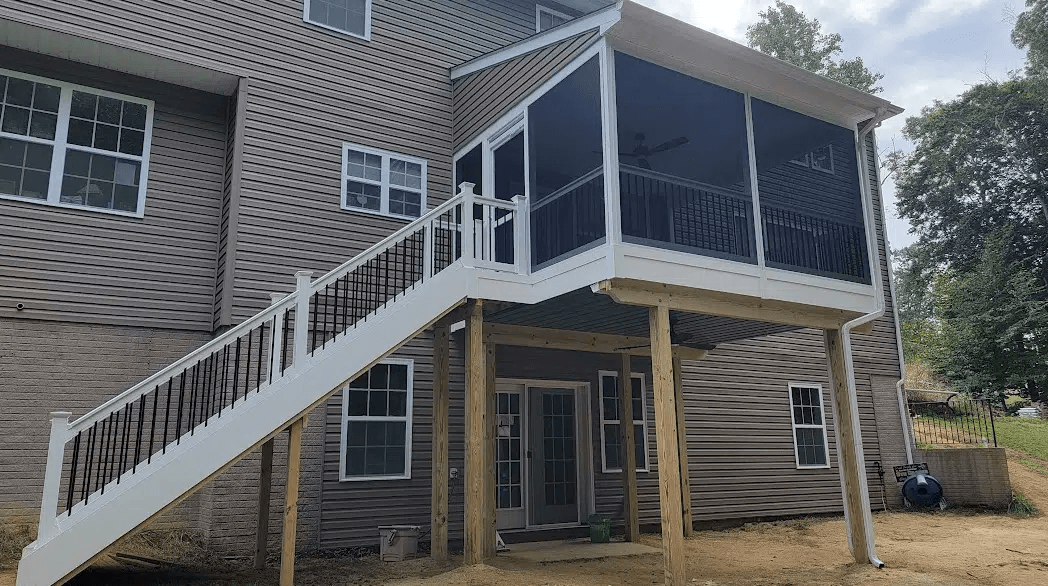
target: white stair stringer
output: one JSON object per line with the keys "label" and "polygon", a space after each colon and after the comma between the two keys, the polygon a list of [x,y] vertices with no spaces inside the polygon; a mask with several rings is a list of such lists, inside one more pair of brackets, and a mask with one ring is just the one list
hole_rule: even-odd
{"label": "white stair stringer", "polygon": [[16,586],[48,586],[68,580],[119,539],[138,528],[177,503],[331,395],[351,379],[404,344],[462,302],[469,295],[477,270],[456,263],[400,296],[300,364],[293,365],[283,376],[246,398],[239,399],[234,408],[196,428],[195,433],[169,445],[165,453],[123,475],[120,483],[108,486],[104,494],[93,494],[88,503],[75,505],[70,513],[59,516],[51,536],[26,546],[19,564]]}

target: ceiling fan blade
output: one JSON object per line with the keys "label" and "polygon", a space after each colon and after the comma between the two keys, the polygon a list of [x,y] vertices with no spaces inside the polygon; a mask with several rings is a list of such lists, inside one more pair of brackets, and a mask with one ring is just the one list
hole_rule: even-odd
{"label": "ceiling fan blade", "polygon": [[687,137],[681,136],[651,148],[649,152],[654,153],[662,152],[668,150],[682,146],[689,143],[690,141]]}

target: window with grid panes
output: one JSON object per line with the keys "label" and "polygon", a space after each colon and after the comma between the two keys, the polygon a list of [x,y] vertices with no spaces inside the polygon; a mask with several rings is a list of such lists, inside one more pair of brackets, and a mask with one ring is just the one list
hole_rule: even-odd
{"label": "window with grid panes", "polygon": [[141,217],[144,211],[145,190],[152,125],[153,105],[150,101],[0,69],[0,197],[13,198],[66,207],[75,207]]}
{"label": "window with grid panes", "polygon": [[[621,420],[618,377],[617,373],[601,371],[600,377],[602,453],[604,472],[617,472],[622,470],[622,441],[620,428]],[[637,471],[647,472],[648,468],[647,455],[647,442],[646,405],[643,374],[631,375],[632,413]]]}
{"label": "window with grid panes", "polygon": [[427,165],[425,160],[346,143],[343,148],[343,181],[342,208],[346,209],[413,219],[421,216],[426,204],[426,185]]}
{"label": "window with grid panes", "polygon": [[561,25],[571,20],[571,16],[541,5],[538,5],[536,9],[537,14],[536,27],[536,32],[542,32]]}
{"label": "window with grid panes", "polygon": [[392,360],[377,365],[350,383],[343,391],[343,448],[341,474],[342,480],[410,479],[412,394],[413,362]]}
{"label": "window with grid panes", "polygon": [[825,420],[823,407],[821,385],[808,385],[790,384],[790,401],[792,417],[796,460],[798,468],[824,468],[829,466],[827,449]]}
{"label": "window with grid panes", "polygon": [[498,509],[511,509],[523,507],[522,494],[523,483],[522,478],[522,427],[521,396],[520,392],[500,392],[497,394],[496,463],[497,469],[496,502]]}
{"label": "window with grid panes", "polygon": [[304,0],[304,21],[323,27],[366,39],[370,39],[371,0]]}

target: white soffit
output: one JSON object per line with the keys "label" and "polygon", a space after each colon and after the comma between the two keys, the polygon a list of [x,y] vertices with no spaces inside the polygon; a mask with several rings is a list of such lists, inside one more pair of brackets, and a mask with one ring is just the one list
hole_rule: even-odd
{"label": "white soffit", "polygon": [[239,78],[235,75],[86,38],[40,27],[0,18],[0,44],[31,52],[55,57],[217,94],[232,95],[238,86]]}
{"label": "white soffit", "polygon": [[621,18],[606,34],[613,46],[648,60],[798,111],[851,126],[872,117],[879,108],[885,108],[890,116],[899,114],[904,110],[883,99],[828,79],[628,0],[623,0]]}

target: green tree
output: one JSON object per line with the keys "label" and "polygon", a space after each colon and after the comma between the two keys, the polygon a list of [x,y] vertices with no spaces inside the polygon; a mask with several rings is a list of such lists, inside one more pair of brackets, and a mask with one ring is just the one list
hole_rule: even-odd
{"label": "green tree", "polygon": [[923,332],[924,357],[940,375],[949,380],[957,390],[977,395],[988,395],[1001,402],[1007,389],[1020,389],[1037,401],[1048,388],[1048,301],[1045,297],[1046,288],[1041,279],[1028,268],[1008,260],[1014,234],[1011,230],[1005,230],[987,237],[978,263],[968,272],[949,271],[936,277],[933,297],[937,318],[935,331]]}
{"label": "green tree", "polygon": [[842,50],[842,36],[836,33],[822,34],[822,26],[818,19],[808,19],[804,13],[782,0],[776,0],[776,5],[758,13],[760,21],[747,27],[746,35],[749,46],[789,63],[874,95],[884,90],[877,84],[884,76],[866,68],[862,59],[858,57],[851,60],[838,60]]}
{"label": "green tree", "polygon": [[1027,73],[1033,75],[1048,74],[1048,0],[1026,0],[1027,9],[1017,17],[1012,36],[1013,43],[1018,47],[1027,51]]}

